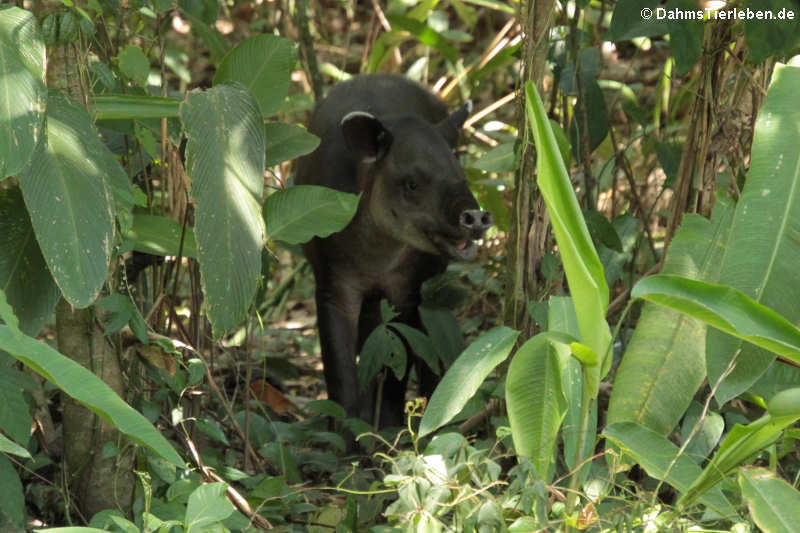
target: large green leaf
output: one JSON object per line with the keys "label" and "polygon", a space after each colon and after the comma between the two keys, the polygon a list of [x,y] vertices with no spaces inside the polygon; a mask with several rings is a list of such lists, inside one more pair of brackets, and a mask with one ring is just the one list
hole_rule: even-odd
{"label": "large green leaf", "polygon": [[490,372],[508,356],[520,332],[506,327],[499,327],[488,331],[470,344],[447,371],[431,397],[419,427],[419,437],[425,436],[448,422],[459,412],[478,389]]}
{"label": "large green leaf", "polygon": [[266,154],[266,166],[270,167],[315,151],[321,140],[299,125],[274,122],[267,122],[265,126]]}
{"label": "large green leaf", "polygon": [[38,242],[48,266],[64,297],[75,307],[82,308],[91,304],[105,281],[113,243],[115,211],[112,187],[127,181],[127,176],[107,147],[102,143],[86,109],[56,92],[50,92],[47,114],[47,140],[39,144],[29,165],[20,174],[20,184]]}
{"label": "large green leaf", "polygon": [[[611,340],[611,335],[605,317],[608,301],[608,290],[602,266],[585,223],[556,141],[539,95],[531,82],[526,85],[526,109],[537,150],[537,165],[538,183],[549,213],[577,316],[583,343],[601,357],[606,356]],[[600,374],[607,370],[609,360],[592,372]]]}
{"label": "large green leaf", "polygon": [[[665,34],[667,30],[666,22],[655,17],[655,10],[659,3],[658,0],[619,0],[615,5],[610,27],[604,38],[613,41],[629,40],[637,37],[646,37]],[[643,15],[645,9],[649,10],[650,15],[649,19]]]}
{"label": "large green leaf", "polygon": [[44,130],[43,126],[46,90],[44,85],[45,65],[45,48],[38,29],[35,18],[31,12],[12,6],[0,6],[0,179],[19,172],[29,161]]}
{"label": "large green leaf", "polygon": [[[561,434],[564,447],[563,457],[569,469],[573,470],[576,466],[576,449],[582,440],[583,446],[581,457],[589,457],[595,446],[597,425],[597,401],[592,402],[588,427],[584,428],[585,433],[584,438],[580,435],[584,384],[582,364],[572,354],[568,344],[555,343],[554,347],[561,361],[561,371],[562,388],[565,394],[568,406],[561,428]],[[580,335],[577,319],[571,298],[554,296],[549,301],[547,324],[549,332],[560,332],[576,338]],[[590,472],[591,463],[586,463],[581,470],[581,483]]]}
{"label": "large green leaf", "polygon": [[177,256],[180,250],[183,257],[196,258],[198,253],[193,228],[186,227],[183,237],[183,248],[180,247],[181,242],[182,228],[178,223],[168,217],[144,214],[136,214],[133,218],[133,224],[129,231],[123,233],[124,242],[121,248],[135,250],[140,252],[163,256]]}
{"label": "large green leaf", "polygon": [[[705,377],[706,328],[700,321],[677,311],[650,303],[646,303],[616,374],[608,412],[608,423],[634,421],[666,437],[679,421]],[[685,217],[669,248],[662,272],[712,282],[718,275],[717,267],[729,236],[733,207],[723,198],[718,198],[711,222],[698,215],[689,215]]]}
{"label": "large green leaf", "polygon": [[768,350],[800,364],[800,330],[774,311],[752,300],[739,291],[730,287],[705,283],[676,276],[657,275],[644,278],[635,285],[631,294],[633,298],[641,298],[674,309],[703,321],[724,332]]}
{"label": "large green leaf", "polygon": [[125,95],[108,94],[94,96],[91,101],[92,116],[97,120],[122,119],[178,118],[181,100],[173,98],[159,97],[147,95]]}
{"label": "large green leaf", "polygon": [[202,281],[209,318],[217,333],[230,331],[244,318],[254,296],[261,270],[261,251],[265,243],[265,230],[260,204],[263,188],[264,156],[263,122],[256,103],[247,90],[237,86],[222,85],[205,91],[190,93],[181,106],[181,116],[187,135],[186,157],[188,174],[192,181],[191,194],[197,202],[195,214],[195,229]]}
{"label": "large green leaf", "polygon": [[[14,467],[7,457],[0,454],[0,490],[4,496],[0,500],[0,525],[6,531],[25,531],[25,499],[22,484]],[[3,15],[0,10],[0,17]]]}
{"label": "large green leaf", "polygon": [[[779,66],[775,69],[770,87],[756,124],[749,173],[732,223],[731,234],[724,259],[718,266],[720,270],[719,283],[734,287],[753,300],[769,307],[793,323],[800,324],[800,278],[798,274],[798,259],[800,252],[800,184],[800,108],[797,104],[797,96],[800,92],[800,67]],[[744,391],[759,378],[774,359],[774,355],[715,331],[709,331],[707,343],[707,370],[710,383],[715,383],[739,351],[735,368],[720,385],[715,395],[720,404]]]}
{"label": "large green leaf", "polygon": [[[602,434],[630,454],[645,470],[649,476],[665,481],[681,492],[685,492],[701,475],[701,468],[686,455],[678,455],[679,448],[663,436],[633,422],[620,422],[607,426]],[[699,501],[723,516],[736,516],[735,510],[718,487],[713,487],[701,496]]]}
{"label": "large green leaf", "polygon": [[0,325],[0,349],[7,352],[118,429],[134,441],[146,447],[176,466],[183,467],[183,461],[168,442],[143,415],[126,404],[108,385],[86,368],[66,357],[44,343],[27,336],[16,337],[7,325]]}
{"label": "large green leaf", "polygon": [[291,71],[295,64],[296,46],[291,40],[269,34],[263,34],[246,39],[225,55],[214,77],[214,85],[236,82],[246,87],[256,99],[263,117],[272,116],[282,104],[288,92],[290,81]]}
{"label": "large green leaf", "polygon": [[191,494],[188,499],[184,525],[185,531],[188,533],[208,531],[210,525],[217,524],[232,514],[234,510],[234,506],[226,496],[227,487],[226,483],[211,483],[198,486]]}
{"label": "large green leaf", "polygon": [[688,489],[684,492],[676,503],[679,507],[691,505],[705,494],[725,477],[747,460],[776,441],[785,428],[795,423],[800,417],[800,389],[788,389],[778,394],[770,401],[767,413],[759,419],[745,426],[737,424],[729,431],[715,455]]}
{"label": "large green leaf", "polygon": [[0,190],[0,288],[5,292],[8,303],[12,306],[19,321],[19,328],[29,335],[36,335],[51,313],[61,294],[48,269],[39,247],[19,187],[10,187]]}
{"label": "large green leaf", "polygon": [[763,468],[754,468],[739,470],[738,480],[743,496],[749,507],[751,516],[760,529],[766,533],[795,533],[800,522],[800,492],[787,482],[779,478],[773,473]]}
{"label": "large green leaf", "polygon": [[357,211],[359,196],[339,191],[326,187],[307,185],[300,185],[277,191],[269,196],[264,207],[267,231],[270,239],[283,241],[292,244],[304,243],[315,237],[326,237],[345,228]]}
{"label": "large green leaf", "polygon": [[553,333],[541,333],[528,340],[515,354],[509,367],[506,379],[506,399],[508,416],[515,448],[517,454],[529,458],[534,466],[538,477],[546,482],[550,482],[550,466],[553,461],[555,445],[557,441],[558,432],[567,409],[567,401],[562,388],[560,361],[554,345],[556,341]]}

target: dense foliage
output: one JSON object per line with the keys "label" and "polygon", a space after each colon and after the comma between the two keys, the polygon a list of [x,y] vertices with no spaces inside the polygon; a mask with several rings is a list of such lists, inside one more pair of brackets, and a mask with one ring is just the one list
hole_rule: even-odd
{"label": "dense foliage", "polygon": [[[440,0],[124,0],[19,0],[0,7],[0,489],[0,530],[123,531],[284,531],[798,531],[800,512],[800,134],[800,1],[725,2]],[[382,323],[363,346],[359,378],[366,383],[405,365],[411,349],[433,367],[447,367],[432,398],[409,401],[407,427],[378,431],[325,398],[314,323],[313,279],[297,245],[344,229],[359,208],[359,196],[312,186],[292,186],[292,160],[313,151],[320,141],[302,126],[327,86],[357,73],[398,72],[421,81],[454,107],[471,98],[476,109],[465,125],[459,155],[474,195],[495,220],[475,262],[456,264],[426,284],[420,314],[425,331],[400,324],[384,301]]]}

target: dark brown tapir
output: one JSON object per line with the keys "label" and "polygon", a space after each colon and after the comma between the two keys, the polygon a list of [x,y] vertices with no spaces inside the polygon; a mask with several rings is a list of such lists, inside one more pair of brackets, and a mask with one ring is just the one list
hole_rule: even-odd
{"label": "dark brown tapir", "polygon": [[[443,271],[450,260],[465,261],[476,256],[475,242],[493,222],[490,213],[480,210],[454,154],[461,127],[469,112],[469,103],[450,115],[444,102],[420,85],[399,75],[362,75],[334,86],[314,110],[309,131],[322,139],[318,149],[298,161],[296,184],[319,185],[361,195],[357,213],[345,230],[323,239],[315,238],[302,248],[315,275],[318,324],[328,397],[342,405],[349,415],[373,422],[375,387],[361,391],[357,377],[356,357],[370,332],[381,323],[380,300],[385,298],[400,315],[395,319],[418,328],[421,324],[418,311],[421,285],[425,280]],[[380,426],[402,425],[407,375],[399,380],[389,371],[384,382],[380,414]],[[414,357],[424,394],[430,394],[435,383],[432,373],[420,359]]]}

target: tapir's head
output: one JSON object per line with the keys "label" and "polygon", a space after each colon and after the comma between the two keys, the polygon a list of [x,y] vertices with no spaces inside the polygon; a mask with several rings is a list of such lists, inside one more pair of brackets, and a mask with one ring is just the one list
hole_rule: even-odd
{"label": "tapir's head", "polygon": [[457,260],[471,260],[477,251],[473,240],[480,239],[492,222],[491,214],[480,209],[469,189],[462,170],[453,153],[457,142],[459,131],[469,112],[470,106],[466,105],[435,125],[415,116],[396,116],[379,119],[369,113],[358,111],[349,113],[340,122],[346,145],[359,163],[359,186],[363,193],[364,205],[378,230],[397,240],[425,252],[442,255]]}

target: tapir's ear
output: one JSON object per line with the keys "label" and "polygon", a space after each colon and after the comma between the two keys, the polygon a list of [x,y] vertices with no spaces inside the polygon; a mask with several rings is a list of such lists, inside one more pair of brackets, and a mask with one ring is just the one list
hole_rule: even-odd
{"label": "tapir's ear", "polygon": [[388,150],[392,142],[392,135],[377,118],[367,112],[359,111],[353,111],[344,116],[341,121],[342,132],[348,149],[361,160],[365,162],[374,162],[381,158]]}
{"label": "tapir's ear", "polygon": [[456,147],[460,130],[466,120],[471,113],[473,107],[472,103],[469,99],[461,107],[437,124],[437,127],[448,143],[452,148]]}

